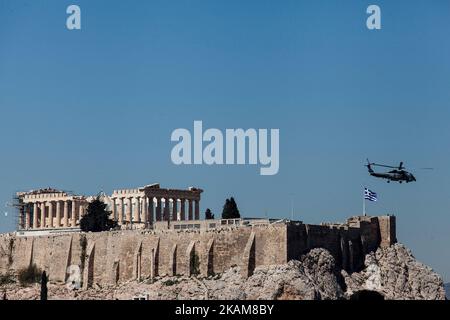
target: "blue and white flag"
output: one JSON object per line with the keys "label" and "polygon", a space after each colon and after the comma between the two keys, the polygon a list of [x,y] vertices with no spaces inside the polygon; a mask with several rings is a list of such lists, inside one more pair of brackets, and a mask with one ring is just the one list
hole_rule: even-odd
{"label": "blue and white flag", "polygon": [[376,193],[372,191],[367,188],[365,188],[364,193],[364,198],[367,200],[372,201],[376,201],[378,200],[377,195]]}

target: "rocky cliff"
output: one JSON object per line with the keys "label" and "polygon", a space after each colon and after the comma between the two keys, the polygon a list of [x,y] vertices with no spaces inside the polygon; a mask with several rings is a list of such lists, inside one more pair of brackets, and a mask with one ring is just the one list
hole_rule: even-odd
{"label": "rocky cliff", "polygon": [[[171,277],[158,278],[153,281],[133,282],[123,283],[116,286],[95,286],[87,290],[69,290],[65,285],[49,285],[49,297],[56,299],[131,299],[137,296],[145,296],[149,299],[221,299],[228,300],[273,299],[315,300],[332,299],[350,299],[363,292],[369,292],[385,299],[415,299],[438,300],[445,299],[444,285],[441,277],[428,267],[417,261],[406,247],[400,244],[396,244],[387,248],[381,248],[365,257],[365,267],[361,272],[350,274],[338,268],[332,255],[324,249],[314,249],[297,261],[291,261],[287,264],[261,267],[256,268],[252,276],[246,279],[242,277],[238,266],[233,267],[222,274],[205,278]],[[39,297],[39,286],[24,288],[12,284],[2,287],[8,299],[34,299]]]}
{"label": "rocky cliff", "polygon": [[437,300],[445,299],[445,291],[442,278],[429,267],[417,261],[412,254],[411,251],[401,244],[397,244],[387,248],[380,248],[377,251],[366,256],[364,270],[359,273],[348,275],[343,271],[347,286],[347,294],[351,294],[356,291],[363,289],[376,291],[380,293],[387,299],[414,299]]}

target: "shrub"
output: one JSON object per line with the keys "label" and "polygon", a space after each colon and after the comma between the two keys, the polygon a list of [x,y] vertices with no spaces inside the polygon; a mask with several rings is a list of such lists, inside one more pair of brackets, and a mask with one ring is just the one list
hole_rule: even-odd
{"label": "shrub", "polygon": [[0,274],[0,286],[6,285],[9,284],[15,283],[16,281],[14,277],[11,273],[7,273],[5,274]]}
{"label": "shrub", "polygon": [[210,220],[214,219],[214,215],[209,208],[205,211],[205,218],[206,220]]}
{"label": "shrub", "polygon": [[20,283],[22,286],[35,283],[39,283],[41,281],[41,277],[42,271],[34,264],[31,265],[18,271],[18,279]]}
{"label": "shrub", "polygon": [[175,285],[179,283],[179,281],[175,279],[176,280],[170,279],[169,279],[165,281],[164,280],[163,285],[167,286],[171,286]]}

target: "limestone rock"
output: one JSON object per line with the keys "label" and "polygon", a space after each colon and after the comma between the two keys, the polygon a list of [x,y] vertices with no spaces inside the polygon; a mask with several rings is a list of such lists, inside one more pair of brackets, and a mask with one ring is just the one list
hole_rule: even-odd
{"label": "limestone rock", "polygon": [[343,297],[343,292],[339,284],[336,276],[338,273],[336,269],[334,259],[329,252],[323,249],[314,249],[306,255],[302,257],[301,261],[290,261],[287,265],[264,267],[257,268],[252,276],[245,281],[242,289],[245,299],[266,299],[270,300],[281,299],[306,300],[331,299],[338,299]]}
{"label": "limestone rock", "polygon": [[[326,249],[314,249],[301,257],[300,261],[291,261],[287,264],[259,267],[254,270],[253,275],[246,279],[242,277],[239,267],[233,267],[222,274],[206,277],[158,277],[152,281],[148,280],[141,282],[132,281],[113,285],[96,285],[86,290],[78,290],[65,284],[49,284],[48,299],[67,299],[94,300],[143,298],[154,300],[175,300],[179,299],[194,300],[254,300],[263,299],[274,300],[281,299],[304,300],[339,299],[349,298],[354,294],[363,290],[375,291],[381,294],[387,299],[445,299],[445,293],[442,279],[428,267],[417,261],[406,247],[399,243],[388,248],[382,248],[366,256],[364,269],[358,273],[349,274],[337,268],[333,257]],[[39,299],[39,284],[24,288],[17,284],[9,284],[0,288],[0,292],[6,292],[7,299]]]}
{"label": "limestone rock", "polygon": [[239,267],[234,267],[220,275],[203,279],[181,277],[163,278],[150,285],[151,289],[142,287],[137,290],[145,290],[148,294],[150,299],[188,299],[253,300],[267,299],[271,300],[282,299],[308,300],[321,299],[336,299],[343,298],[344,294],[337,280],[338,271],[335,267],[335,261],[329,252],[323,249],[315,249],[303,257],[302,261],[292,261],[287,264],[279,266],[268,266],[256,268],[252,276],[247,279],[242,278]]}
{"label": "limestone rock", "polygon": [[363,271],[349,275],[346,272],[342,272],[348,289],[345,295],[349,296],[358,291],[365,290],[376,291],[382,294],[386,299],[417,300],[440,300],[445,299],[445,292],[442,278],[429,267],[416,260],[410,251],[403,244],[396,244],[386,248],[380,248],[376,251],[366,256],[365,263],[365,267]]}

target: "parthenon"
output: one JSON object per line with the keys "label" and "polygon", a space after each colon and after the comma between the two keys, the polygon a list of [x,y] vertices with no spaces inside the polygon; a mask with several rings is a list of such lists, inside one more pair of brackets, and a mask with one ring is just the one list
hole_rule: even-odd
{"label": "parthenon", "polygon": [[[200,220],[200,204],[202,189],[191,187],[186,190],[160,188],[160,184],[153,184],[139,188],[114,190],[111,196],[101,195],[102,200],[107,204],[108,210],[112,211],[112,217],[122,228],[151,228],[154,222],[166,221]],[[78,228],[81,218],[85,215],[88,204],[96,197],[92,196],[75,195],[51,188],[17,193],[19,213],[19,230]]]}

